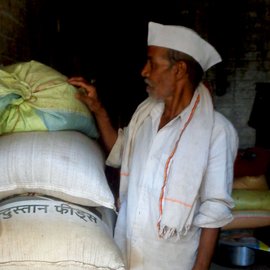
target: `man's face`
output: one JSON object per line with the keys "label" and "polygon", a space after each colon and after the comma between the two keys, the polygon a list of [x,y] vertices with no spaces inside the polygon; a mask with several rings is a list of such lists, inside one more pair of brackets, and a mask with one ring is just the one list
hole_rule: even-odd
{"label": "man's face", "polygon": [[141,74],[145,79],[147,86],[146,90],[149,95],[159,100],[164,100],[169,97],[173,96],[176,84],[174,65],[171,65],[168,59],[167,54],[168,49],[160,47],[154,46],[149,46],[148,49],[148,55],[147,53],[148,58],[146,63],[141,73]]}

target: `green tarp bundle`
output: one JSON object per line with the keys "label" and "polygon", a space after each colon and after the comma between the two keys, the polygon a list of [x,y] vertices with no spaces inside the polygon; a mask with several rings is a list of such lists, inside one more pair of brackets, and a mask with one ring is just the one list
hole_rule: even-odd
{"label": "green tarp bundle", "polygon": [[75,98],[76,88],[67,82],[67,77],[50,67],[36,61],[18,63],[0,68],[0,135],[6,133],[29,131],[45,131],[68,130],[76,130],[81,132],[92,138],[97,138],[98,134],[93,116],[84,104]]}

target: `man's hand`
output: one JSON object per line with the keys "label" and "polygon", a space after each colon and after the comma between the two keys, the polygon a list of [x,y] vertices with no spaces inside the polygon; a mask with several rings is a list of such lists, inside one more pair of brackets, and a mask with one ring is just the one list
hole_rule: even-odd
{"label": "man's hand", "polygon": [[96,115],[104,112],[104,108],[99,100],[96,89],[94,85],[88,82],[82,77],[72,77],[68,79],[68,82],[79,89],[77,93],[76,94],[76,98],[83,102],[89,109],[92,112]]}

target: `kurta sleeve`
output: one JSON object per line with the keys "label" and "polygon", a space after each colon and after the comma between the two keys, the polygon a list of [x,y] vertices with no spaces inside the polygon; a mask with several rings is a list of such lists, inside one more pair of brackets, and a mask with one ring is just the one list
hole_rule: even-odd
{"label": "kurta sleeve", "polygon": [[123,129],[119,128],[121,129],[118,129],[118,136],[116,141],[111,151],[108,156],[106,161],[106,165],[116,168],[118,168],[121,166],[123,151],[124,140],[125,128]]}
{"label": "kurta sleeve", "polygon": [[215,125],[212,136],[209,159],[209,164],[203,180],[200,192],[200,197],[201,203],[198,214],[195,217],[193,224],[198,227],[215,228],[222,227],[227,224],[233,219],[231,211],[234,205],[231,195],[232,189],[233,177],[234,161],[236,157],[238,146],[238,136],[235,129],[229,121],[220,114],[215,115]]}

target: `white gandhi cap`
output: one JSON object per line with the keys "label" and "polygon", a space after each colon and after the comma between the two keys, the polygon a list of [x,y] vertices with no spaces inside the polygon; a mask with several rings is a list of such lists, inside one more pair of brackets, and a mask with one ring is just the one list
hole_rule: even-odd
{"label": "white gandhi cap", "polygon": [[202,38],[194,31],[188,28],[182,26],[168,25],[164,25],[152,22],[149,22],[148,35],[148,46],[156,46],[168,48],[185,53],[190,56],[194,58],[200,65],[204,71],[208,70],[212,66],[222,61],[221,57],[214,47]]}

